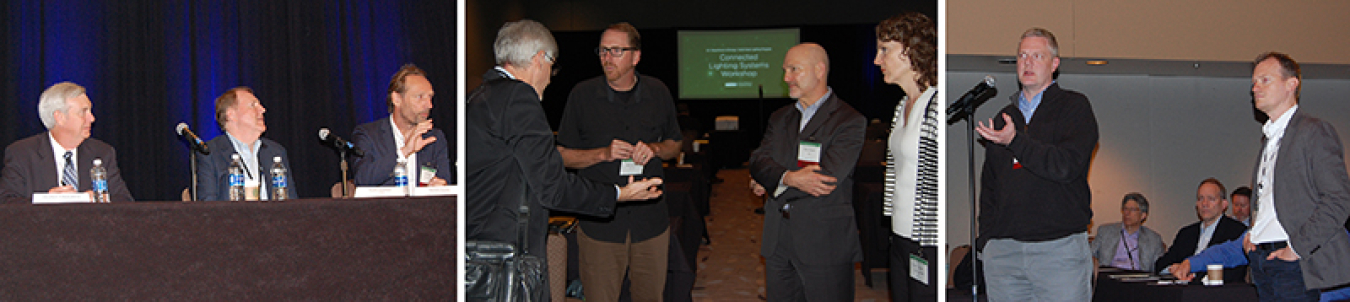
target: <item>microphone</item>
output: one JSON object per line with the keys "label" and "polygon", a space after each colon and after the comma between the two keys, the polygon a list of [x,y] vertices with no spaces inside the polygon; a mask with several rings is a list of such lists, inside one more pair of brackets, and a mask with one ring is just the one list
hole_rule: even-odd
{"label": "microphone", "polygon": [[363,157],[364,155],[363,151],[353,144],[335,135],[331,134],[331,131],[327,128],[321,128],[318,133],[320,139],[326,143],[330,144],[334,147],[344,151],[348,151],[359,157]]}
{"label": "microphone", "polygon": [[179,135],[184,137],[188,141],[191,148],[202,153],[204,155],[209,155],[210,151],[203,141],[189,129],[189,127],[185,122],[180,122],[176,127],[175,132]]}
{"label": "microphone", "polygon": [[[948,109],[948,113],[949,124],[953,123],[965,117],[965,115],[973,114],[975,110],[986,101],[993,96],[992,94],[987,97],[983,96],[988,92],[993,91],[995,94],[997,90],[994,77],[988,75],[974,87],[963,95],[954,103]],[[968,114],[963,115],[963,112],[968,112]]]}

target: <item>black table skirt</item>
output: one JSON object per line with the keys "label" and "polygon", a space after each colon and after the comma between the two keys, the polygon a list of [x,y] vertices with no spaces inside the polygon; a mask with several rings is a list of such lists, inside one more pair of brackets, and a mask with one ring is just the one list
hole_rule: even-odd
{"label": "black table skirt", "polygon": [[296,200],[279,203],[204,203],[148,202],[115,204],[11,205],[0,206],[0,300],[9,301],[206,300],[210,301],[295,300],[331,301],[336,300],[454,300],[456,288],[456,248],[455,197],[440,198],[337,200]]}

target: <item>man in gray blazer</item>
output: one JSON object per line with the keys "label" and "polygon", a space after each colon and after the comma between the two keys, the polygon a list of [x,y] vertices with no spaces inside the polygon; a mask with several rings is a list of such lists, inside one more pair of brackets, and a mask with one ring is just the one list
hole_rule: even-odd
{"label": "man in gray blazer", "polygon": [[797,102],[777,110],[771,115],[761,145],[752,152],[749,167],[753,181],[764,186],[751,185],[757,194],[768,194],[760,254],[766,258],[766,289],[768,301],[852,301],[854,297],[853,263],[863,260],[852,206],[851,191],[853,184],[851,177],[862,148],[866,119],[834,94],[826,83],[829,65],[826,51],[819,45],[807,43],[792,47],[787,53],[783,67],[791,95]]}
{"label": "man in gray blazer", "polygon": [[1122,222],[1106,224],[1099,227],[1097,231],[1095,240],[1091,243],[1093,257],[1099,266],[1107,266],[1140,271],[1153,271],[1154,261],[1161,256],[1164,250],[1161,236],[1154,231],[1141,225],[1148,218],[1149,204],[1146,198],[1140,193],[1128,193],[1122,201]]}
{"label": "man in gray blazer", "polygon": [[1336,132],[1330,123],[1299,110],[1298,102],[1301,74],[1298,63],[1286,54],[1272,52],[1260,55],[1254,62],[1252,93],[1256,108],[1270,117],[1263,127],[1264,136],[1262,152],[1252,177],[1256,192],[1252,198],[1253,224],[1243,244],[1261,301],[1318,301],[1319,290],[1340,287],[1350,283],[1350,239],[1345,235],[1344,224],[1350,215],[1350,178],[1346,172],[1342,145]]}

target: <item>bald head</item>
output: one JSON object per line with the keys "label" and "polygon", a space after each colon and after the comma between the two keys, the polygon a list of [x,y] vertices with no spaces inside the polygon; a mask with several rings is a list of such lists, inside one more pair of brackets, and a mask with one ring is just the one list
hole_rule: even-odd
{"label": "bald head", "polygon": [[828,90],[827,79],[829,68],[829,60],[825,49],[816,43],[803,43],[789,49],[784,59],[784,81],[789,85],[789,95],[807,106],[813,104],[825,95]]}
{"label": "bald head", "polygon": [[803,43],[790,48],[786,56],[789,60],[794,57],[798,57],[806,62],[814,64],[818,63],[822,65],[824,70],[828,73],[829,65],[829,59],[826,50],[821,46],[815,43],[811,43]]}

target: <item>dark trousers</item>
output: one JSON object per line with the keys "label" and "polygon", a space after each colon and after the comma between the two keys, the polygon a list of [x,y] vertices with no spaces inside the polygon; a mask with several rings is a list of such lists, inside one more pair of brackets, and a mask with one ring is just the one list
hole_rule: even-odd
{"label": "dark trousers", "polygon": [[766,258],[765,270],[766,276],[766,300],[771,302],[788,301],[798,302],[805,301],[853,301],[855,296],[854,289],[854,266],[852,262],[832,264],[807,264],[794,252],[792,234],[783,227],[780,231],[776,247],[772,254]]}
{"label": "dark trousers", "polygon": [[1299,262],[1295,261],[1291,262],[1279,259],[1265,260],[1274,250],[1258,248],[1247,253],[1253,281],[1257,289],[1259,300],[1263,302],[1282,301],[1319,301],[1320,294],[1318,290],[1308,290],[1305,286]]}
{"label": "dark trousers", "polygon": [[[888,278],[891,300],[896,302],[905,301],[937,301],[937,271],[943,269],[937,260],[937,247],[921,247],[916,241],[890,233],[889,248],[889,267]],[[918,256],[928,263],[927,285],[910,277],[910,255]]]}

